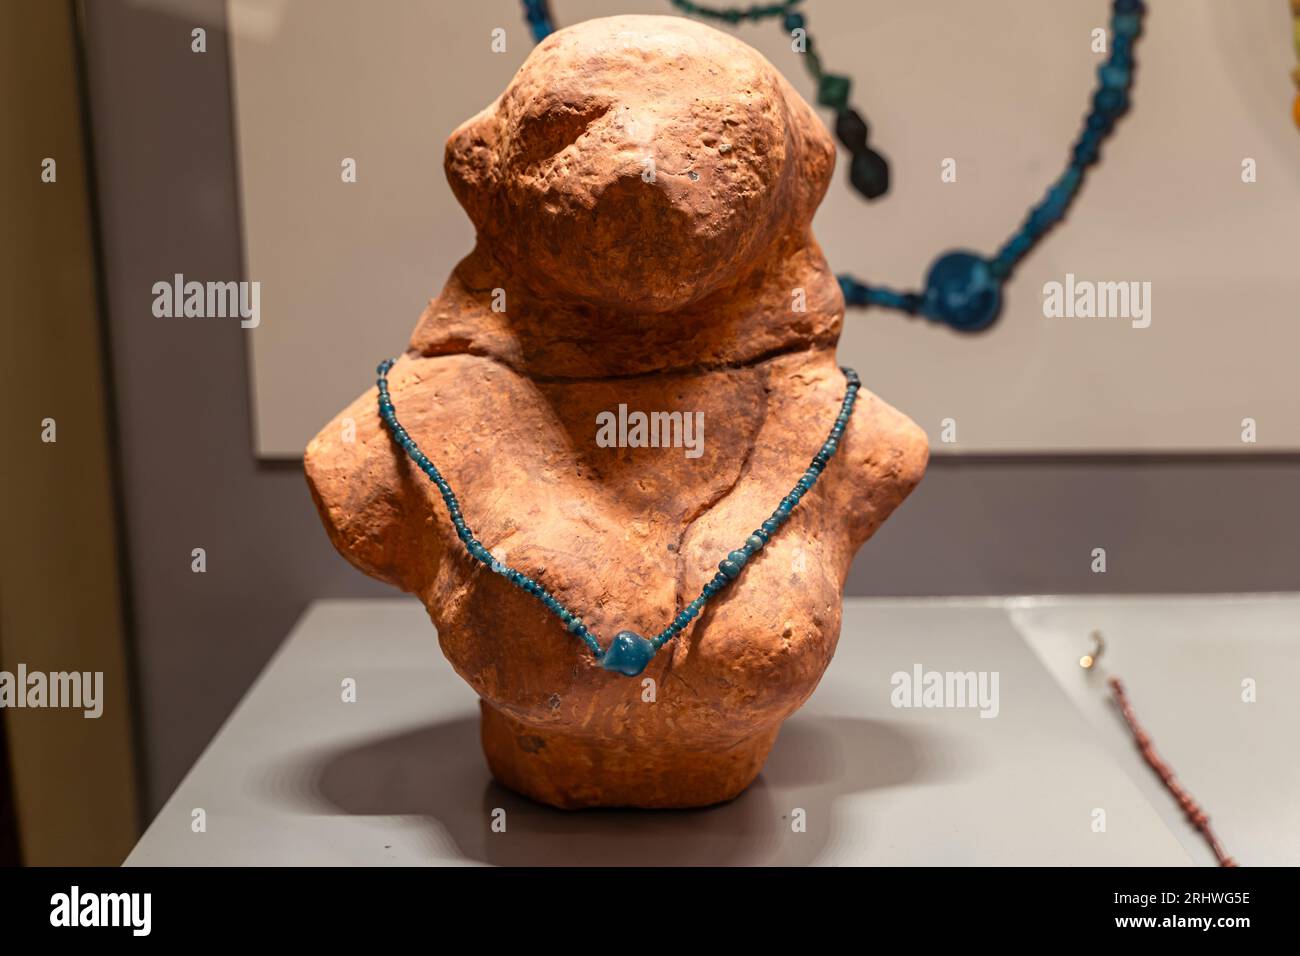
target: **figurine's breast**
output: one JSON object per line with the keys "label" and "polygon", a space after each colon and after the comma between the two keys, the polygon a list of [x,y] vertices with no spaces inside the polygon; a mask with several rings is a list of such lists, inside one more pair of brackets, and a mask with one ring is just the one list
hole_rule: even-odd
{"label": "figurine's breast", "polygon": [[[497,562],[531,576],[576,612],[606,645],[619,630],[654,635],[696,596],[724,559],[761,525],[802,474],[834,422],[844,384],[831,355],[809,353],[713,372],[593,381],[535,382],[481,356],[444,356],[405,363],[393,371],[393,400],[408,431],[454,487],[464,519]],[[784,656],[810,648],[814,662],[828,656],[838,624],[839,575],[825,575],[824,568],[845,566],[850,536],[844,498],[854,487],[837,479],[808,497],[797,523],[743,571],[731,599],[754,607],[720,616],[710,610],[695,628],[707,625],[721,657],[709,668],[721,682],[736,660],[789,677],[821,671],[816,663],[792,668]],[[440,497],[417,482],[440,542],[438,568],[418,589],[432,613],[449,658],[474,683],[493,670],[548,672],[556,665],[567,672],[550,678],[587,681],[592,658],[543,606],[467,555],[442,514]],[[783,615],[755,626],[754,613],[778,607]],[[556,647],[539,647],[540,633]]]}

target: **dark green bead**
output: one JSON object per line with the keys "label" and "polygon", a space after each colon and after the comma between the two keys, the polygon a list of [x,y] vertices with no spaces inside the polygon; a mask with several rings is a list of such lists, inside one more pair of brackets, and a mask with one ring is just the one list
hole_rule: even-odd
{"label": "dark green bead", "polygon": [[866,149],[869,130],[867,123],[856,110],[850,108],[837,112],[835,124],[835,133],[840,142],[852,153]]}
{"label": "dark green bead", "polygon": [[848,77],[838,74],[828,73],[822,75],[818,84],[817,101],[820,105],[839,110],[846,109],[851,89],[851,81]]}
{"label": "dark green bead", "polygon": [[809,35],[805,42],[805,65],[810,75],[819,80],[823,75],[821,60],[814,48],[812,39]]}
{"label": "dark green bead", "polygon": [[889,167],[885,159],[877,152],[868,147],[854,153],[850,167],[850,182],[854,189],[868,199],[875,199],[885,194],[889,187]]}

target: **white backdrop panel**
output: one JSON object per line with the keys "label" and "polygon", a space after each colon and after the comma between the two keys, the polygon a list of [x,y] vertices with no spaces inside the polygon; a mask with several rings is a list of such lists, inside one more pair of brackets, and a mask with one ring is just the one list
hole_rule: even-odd
{"label": "white backdrop panel", "polygon": [[[965,337],[889,312],[849,313],[840,360],[861,370],[867,386],[918,420],[939,452],[1270,451],[1300,449],[1300,401],[1294,379],[1300,335],[1300,138],[1290,119],[1292,51],[1288,8],[1282,0],[1154,0],[1140,46],[1136,107],[1120,125],[1065,223],[1033,252],[1009,285],[1002,320],[984,336]],[[516,0],[458,3],[423,0],[229,0],[247,278],[262,282],[262,323],[250,331],[257,451],[264,456],[295,457],[323,424],[372,380],[376,361],[400,352],[421,309],[472,244],[472,232],[441,172],[442,146],[451,129],[494,99],[532,47]],[[827,67],[854,77],[853,101],[871,121],[873,142],[893,161],[893,191],[870,206],[850,191],[840,168],[814,226],[833,268],[896,287],[916,286],[934,255],[949,248],[997,249],[1061,169],[1095,83],[1091,31],[1107,21],[1106,1],[808,0],[803,9]],[[1068,274],[1087,280],[1151,282],[1151,326],[1135,330],[1128,320],[1044,318],[1043,286]],[[769,23],[736,27],[811,99],[812,86],[778,26]],[[553,0],[560,25],[618,12],[670,13],[667,0]],[[340,181],[342,158],[358,160],[358,183]],[[1241,421],[1258,422],[1258,444],[1241,443]],[[506,29],[507,52],[490,52],[492,28]],[[940,182],[940,163],[955,158],[957,182]],[[1255,159],[1259,181],[1242,183],[1243,159]],[[942,421],[956,421],[956,443],[941,443]]]}

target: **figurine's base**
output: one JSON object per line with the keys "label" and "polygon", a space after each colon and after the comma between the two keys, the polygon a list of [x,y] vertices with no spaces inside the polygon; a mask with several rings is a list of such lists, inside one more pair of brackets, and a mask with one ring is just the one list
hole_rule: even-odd
{"label": "figurine's base", "polygon": [[733,800],[756,778],[775,741],[780,725],[769,727],[750,737],[709,749],[685,747],[671,740],[598,739],[558,733],[522,723],[480,700],[482,744],[491,773],[503,785],[536,801],[563,809],[597,807],[672,808],[702,807]]}

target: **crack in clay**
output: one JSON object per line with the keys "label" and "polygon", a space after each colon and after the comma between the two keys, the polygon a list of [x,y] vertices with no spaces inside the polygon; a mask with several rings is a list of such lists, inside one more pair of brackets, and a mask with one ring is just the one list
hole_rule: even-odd
{"label": "crack in clay", "polygon": [[800,342],[795,345],[774,347],[743,359],[714,363],[702,363],[629,373],[587,376],[544,375],[516,365],[499,355],[483,350],[468,349],[457,352],[440,352],[426,354],[409,347],[404,354],[412,360],[446,358],[462,355],[486,359],[535,383],[548,384],[579,384],[617,382],[668,376],[682,377],[720,371],[731,371],[753,369],[786,357],[820,351],[825,345],[820,341]]}

